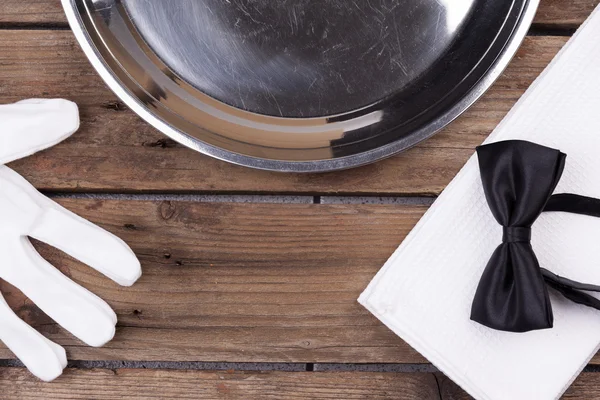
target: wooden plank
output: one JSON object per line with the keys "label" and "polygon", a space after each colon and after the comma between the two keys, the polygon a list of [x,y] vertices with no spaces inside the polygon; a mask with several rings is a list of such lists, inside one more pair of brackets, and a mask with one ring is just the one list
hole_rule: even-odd
{"label": "wooden plank", "polygon": [[[469,400],[473,398],[440,373],[319,372],[264,372],[118,369],[114,370],[98,369],[89,370],[67,369],[62,377],[49,384],[38,381],[23,368],[0,368],[0,383],[2,387],[2,398],[7,400],[38,399],[145,399],[149,398],[206,399],[282,399],[299,398],[322,399],[390,399],[417,400]],[[600,399],[600,373],[587,372],[580,375],[564,395],[562,399]]]}
{"label": "wooden plank", "polygon": [[587,18],[598,4],[600,4],[600,0],[542,0],[535,19],[535,24],[542,26],[546,26],[554,28],[577,28]]}
{"label": "wooden plank", "polygon": [[[133,247],[143,266],[143,276],[132,288],[121,288],[89,268],[46,246],[39,246],[43,256],[73,279],[108,301],[118,314],[119,322],[115,339],[102,349],[89,348],[61,329],[18,291],[4,282],[0,287],[9,303],[23,319],[52,339],[66,347],[70,358],[81,360],[278,362],[369,363],[425,363],[425,359],[401,340],[356,302],[357,297],[425,211],[425,207],[400,205],[336,205],[204,203],[62,199],[61,204],[117,234]],[[14,357],[7,349],[0,347],[0,358]]]}
{"label": "wooden plank", "polygon": [[[66,348],[71,359],[102,360],[280,362],[403,362],[418,363],[426,361],[359,305],[356,298],[426,209],[415,206],[391,206],[276,204],[239,204],[62,199],[61,203],[81,215],[109,229],[130,244],[143,263],[143,276],[132,288],[122,288],[90,269],[43,245],[42,254],[69,276],[109,302],[120,316],[116,339],[101,349],[89,348],[58,327],[18,291],[4,283],[1,288],[9,303],[23,319]],[[0,358],[13,357],[9,351],[0,347]]]}
{"label": "wooden plank", "polygon": [[64,97],[75,101],[81,106],[82,128],[71,139],[51,150],[12,165],[39,188],[47,190],[72,191],[150,191],[276,193],[427,195],[437,195],[454,176],[470,155],[496,125],[567,40],[563,37],[529,37],[512,64],[487,95],[447,129],[421,145],[403,154],[369,166],[341,172],[305,175],[272,173],[235,166],[198,154],[171,141],[142,121],[118,101],[94,72],[69,31],[0,31],[0,102],[6,103],[29,97]]}
{"label": "wooden plank", "polygon": [[[600,374],[593,372],[584,372],[578,377],[561,398],[564,400],[568,399],[573,400],[577,399],[584,400],[595,400],[600,399]],[[467,394],[449,379],[439,372],[436,376],[438,380],[442,400],[472,400],[473,398]]]}
{"label": "wooden plank", "polygon": [[2,0],[0,3],[0,24],[25,25],[30,25],[34,24],[44,26],[48,26],[60,24],[67,25],[66,19],[61,6],[60,0]]}
{"label": "wooden plank", "polygon": [[[43,23],[66,24],[66,19],[63,14],[60,4],[60,0],[3,0],[0,4],[0,22],[23,23]],[[584,19],[588,16],[600,0],[542,0],[536,16],[535,23],[544,25],[574,27],[582,23]]]}
{"label": "wooden plank", "polygon": [[144,399],[153,398],[176,399],[284,399],[299,398],[322,399],[388,399],[401,398],[405,400],[439,400],[439,395],[435,376],[430,373],[310,373],[263,372],[151,370],[120,369],[116,370],[67,370],[63,376],[49,384],[42,383],[29,375],[23,368],[0,368],[0,381],[3,399],[33,399],[37,398],[50,399]]}

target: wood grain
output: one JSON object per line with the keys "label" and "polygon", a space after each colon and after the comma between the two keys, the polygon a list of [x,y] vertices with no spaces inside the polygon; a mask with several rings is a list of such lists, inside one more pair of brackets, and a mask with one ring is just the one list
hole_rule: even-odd
{"label": "wood grain", "polygon": [[63,376],[50,384],[41,383],[22,369],[5,369],[0,369],[0,382],[3,399],[28,399],[33,398],[56,399],[144,399],[153,398],[176,399],[292,399],[300,398],[321,399],[386,399],[401,398],[405,400],[438,400],[439,396],[435,375],[423,373],[322,373],[244,372],[228,371],[216,372],[202,371],[146,370],[119,369],[115,370],[67,370]]}
{"label": "wood grain", "polygon": [[492,130],[567,40],[563,37],[529,37],[510,66],[488,94],[447,129],[421,145],[403,154],[375,164],[353,170],[323,174],[283,174],[252,170],[212,159],[187,149],[168,139],[137,117],[113,96],[93,70],[68,31],[0,31],[0,102],[6,103],[29,97],[63,97],[76,101],[81,107],[82,126],[79,132],[62,145],[12,165],[38,188],[57,191],[175,192],[266,193],[428,195],[437,195],[455,175],[473,151]]}
{"label": "wood grain", "polygon": [[[357,304],[356,297],[426,209],[418,206],[216,204],[90,200],[60,200],[67,207],[113,231],[131,244],[143,263],[144,277],[132,288],[121,288],[58,251],[36,243],[42,254],[66,274],[104,298],[117,310],[120,322],[115,340],[102,349],[90,349],[60,328],[11,285],[0,283],[0,288],[19,315],[49,337],[65,346],[71,359],[94,360],[404,363],[425,363],[421,357]],[[445,187],[475,148],[483,140],[568,39],[564,37],[529,36],[514,61],[485,98],[443,132],[409,152],[376,164],[346,172],[315,175],[285,175],[249,170],[204,157],[168,140],[133,114],[106,88],[83,56],[67,27],[59,0],[1,0],[0,5],[0,104],[28,97],[68,97],[81,105],[82,128],[76,136],[54,149],[12,165],[39,188],[51,191],[96,192],[177,192],[434,195]],[[53,384],[42,384],[22,368],[0,368],[2,399],[131,398],[340,398],[471,399],[443,374],[417,373],[312,372],[307,373],[155,370],[69,370]],[[536,19],[537,28],[570,29],[578,27],[600,0],[542,0]],[[582,373],[563,398],[567,399],[600,399],[600,373]],[[0,346],[0,358],[13,358],[8,350]],[[598,355],[591,362],[600,363]]]}
{"label": "wood grain", "polygon": [[[584,372],[579,376],[567,390],[561,399],[566,400],[582,399],[589,400],[595,400],[600,399],[600,374],[595,372]],[[441,399],[446,400],[473,400],[473,398],[467,394],[449,379],[440,373],[436,374],[438,384],[440,389]]]}
{"label": "wood grain", "polygon": [[[23,319],[66,348],[71,359],[87,360],[279,362],[399,362],[420,363],[426,361],[360,306],[356,298],[426,209],[416,206],[353,206],[285,204],[244,204],[87,200],[63,199],[61,203],[84,217],[109,229],[130,244],[142,262],[143,276],[132,288],[122,288],[90,269],[43,245],[42,254],[69,276],[109,302],[120,316],[116,338],[101,349],[89,348],[58,327],[19,292],[6,284],[2,285],[2,291],[11,305]],[[0,347],[0,358],[13,357],[6,349]]]}
{"label": "wood grain", "polygon": [[[37,23],[66,24],[66,19],[63,14],[59,0],[3,0],[0,4],[0,22],[21,23]],[[560,27],[575,27],[582,23],[584,19],[588,16],[600,0],[541,0],[541,2],[535,19],[535,23],[549,26]]]}
{"label": "wood grain", "polygon": [[542,0],[538,9],[535,20],[535,24],[542,26],[546,26],[556,28],[577,28],[591,13],[598,4],[600,4],[600,0]]}
{"label": "wood grain", "polygon": [[[128,201],[63,199],[61,203],[82,216],[110,230],[130,244],[142,262],[143,276],[132,288],[122,288],[85,266],[46,246],[40,246],[43,255],[66,274],[107,301],[120,315],[116,338],[101,349],[89,348],[61,329],[18,291],[4,283],[1,288],[9,303],[23,319],[52,339],[65,346],[72,360],[283,362],[366,363],[423,363],[427,361],[395,335],[357,303],[357,297],[425,211],[426,207],[401,205],[344,205],[254,204]],[[0,358],[13,357],[6,349],[0,347]]]}
{"label": "wood grain", "polygon": [[[40,246],[43,255],[66,274],[110,303],[120,317],[116,338],[102,349],[89,348],[61,329],[18,291],[4,282],[2,291],[11,305],[24,320],[67,348],[70,358],[82,360],[283,362],[420,363],[427,361],[392,333],[356,302],[356,298],[426,210],[421,206],[189,203],[168,201],[161,202],[64,199],[61,203],[86,218],[114,232],[132,246],[143,264],[143,276],[132,288],[121,288],[87,267],[46,246]],[[0,358],[13,356],[5,349],[0,347]]]}
{"label": "wood grain", "polygon": [[33,25],[44,26],[50,26],[59,24],[66,25],[66,18],[63,12],[60,0],[2,0],[0,3],[0,24],[19,25],[24,25],[29,26]]}
{"label": "wood grain", "polygon": [[[39,399],[136,399],[160,398],[171,399],[284,399],[299,398],[322,399],[381,399],[424,400],[468,400],[473,399],[440,373],[317,372],[261,372],[122,369],[111,370],[101,369],[87,370],[67,369],[62,377],[49,384],[42,383],[22,368],[0,368],[0,383],[2,387],[2,398],[8,400]],[[600,373],[583,373],[566,392],[562,399],[600,399]]]}

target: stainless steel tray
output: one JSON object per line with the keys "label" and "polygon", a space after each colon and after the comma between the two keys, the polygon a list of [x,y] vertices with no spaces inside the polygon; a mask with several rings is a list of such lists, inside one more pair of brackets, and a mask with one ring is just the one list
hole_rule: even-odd
{"label": "stainless steel tray", "polygon": [[62,0],[70,24],[87,57],[114,92],[136,113],[170,137],[198,151],[237,164],[269,170],[303,172],[343,169],[372,162],[406,149],[431,136],[467,109],[496,79],[514,55],[528,29],[540,0],[153,0]]}

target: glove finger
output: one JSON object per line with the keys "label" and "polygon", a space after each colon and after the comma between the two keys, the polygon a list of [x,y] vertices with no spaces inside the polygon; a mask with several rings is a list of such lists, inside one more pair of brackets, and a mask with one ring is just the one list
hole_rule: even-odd
{"label": "glove finger", "polygon": [[29,219],[21,224],[24,228],[21,234],[30,236],[45,242],[69,254],[99,271],[123,286],[130,286],[140,277],[141,273],[140,263],[129,247],[119,238],[69,211],[41,194],[22,177],[7,167],[0,165],[0,179],[7,182],[8,188],[13,188],[9,198],[19,198],[20,211],[23,215],[17,217],[21,220]]}
{"label": "glove finger", "polygon": [[44,381],[51,381],[61,375],[63,370],[67,364],[67,360],[65,351],[62,347],[46,338],[22,320],[13,312],[0,293],[0,339],[21,361],[29,370],[33,374]]}
{"label": "glove finger", "polygon": [[[116,316],[105,302],[84,288],[78,285],[57,270],[39,255],[25,236],[11,246],[7,261],[10,268],[3,271],[3,278],[14,286],[18,288],[44,312],[60,325],[81,340],[91,346],[100,347],[113,338],[115,332]],[[99,307],[99,302],[105,305]]]}
{"label": "glove finger", "polygon": [[[28,182],[15,172],[6,166],[0,165],[0,186],[4,191],[5,196],[0,196],[0,208],[5,210],[6,215],[3,215],[3,222],[0,226],[0,230],[6,229],[13,235],[18,237],[27,234],[31,227],[35,225],[44,209],[50,207],[53,203],[38,192]],[[105,302],[98,298],[97,301],[97,306],[104,309],[109,316],[114,314],[112,310]],[[55,274],[62,275],[57,269],[51,269]],[[87,292],[85,289],[78,286],[74,286],[79,290]]]}
{"label": "glove finger", "polygon": [[54,246],[107,276],[122,286],[131,286],[141,275],[141,267],[138,259],[126,243],[116,236],[76,215],[48,199],[43,199],[47,201],[43,215],[37,221],[28,235]]}
{"label": "glove finger", "polygon": [[[23,221],[23,225],[22,229],[18,229],[14,234],[19,235],[26,235],[32,226],[37,223],[43,210],[52,206],[54,203],[42,195],[23,178],[8,167],[0,165],[0,185],[6,189],[7,197],[10,200],[9,205],[3,204],[2,199],[6,200],[6,197],[0,197],[0,206],[4,206],[7,208],[21,207],[18,211],[13,210],[13,213],[21,213],[22,215],[5,216],[4,224],[8,219],[13,218]],[[112,309],[101,299],[97,298],[97,306],[102,309],[110,316],[114,315]],[[77,290],[87,293],[87,290],[75,284]],[[60,272],[54,268],[50,270],[57,275],[62,276]],[[14,229],[8,228],[12,231]]]}
{"label": "glove finger", "polygon": [[32,99],[0,106],[0,118],[2,129],[0,133],[0,165],[14,160],[28,156],[43,149],[53,146],[73,134],[79,127],[79,117],[78,108],[75,103],[61,99]]}
{"label": "glove finger", "polygon": [[[57,269],[40,256],[27,238],[22,238],[23,244],[26,252],[29,252],[32,259],[38,259],[37,261],[43,265],[47,274],[54,275],[54,279],[58,282],[65,285],[65,289],[73,292],[77,292],[79,296],[86,297],[92,305],[92,303],[109,318],[110,318],[114,326],[117,322],[117,316],[111,307],[102,299],[85,288],[77,284],[65,276]],[[67,283],[62,283],[64,281]]]}

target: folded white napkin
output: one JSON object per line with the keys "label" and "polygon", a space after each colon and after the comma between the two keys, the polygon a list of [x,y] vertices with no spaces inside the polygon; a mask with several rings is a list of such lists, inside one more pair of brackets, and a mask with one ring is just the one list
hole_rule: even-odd
{"label": "folded white napkin", "polygon": [[[482,399],[555,399],[560,397],[600,347],[600,312],[571,302],[550,291],[555,320],[553,329],[521,333],[510,333],[493,330],[470,321],[470,309],[480,276],[494,249],[501,243],[502,229],[492,216],[484,197],[476,157],[473,156],[428,211],[359,298],[360,302],[390,328],[475,398]],[[524,139],[561,150],[567,154],[566,167],[555,193],[568,192],[600,198],[600,9],[597,9],[490,136],[487,142],[511,139]],[[582,282],[600,284],[600,218],[563,213],[544,213],[532,227],[532,244],[541,266],[557,274]]]}

